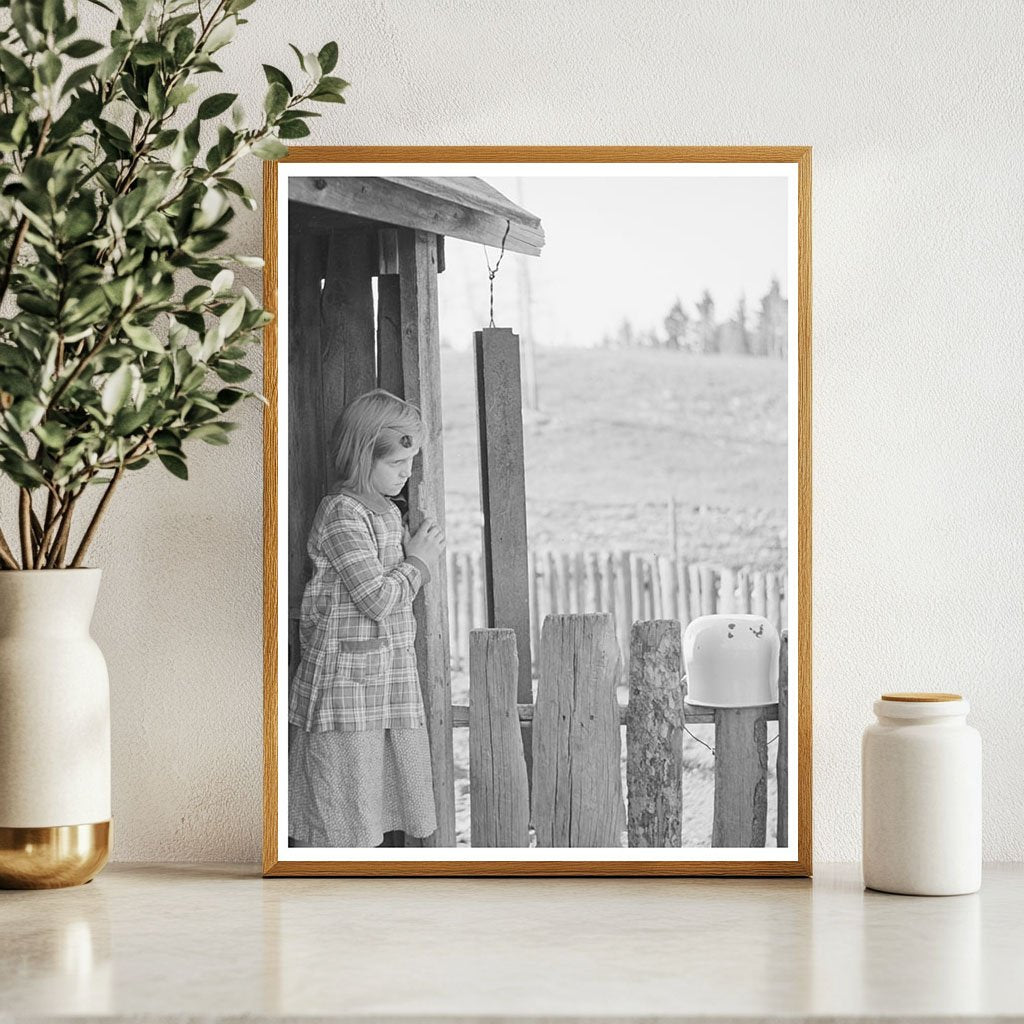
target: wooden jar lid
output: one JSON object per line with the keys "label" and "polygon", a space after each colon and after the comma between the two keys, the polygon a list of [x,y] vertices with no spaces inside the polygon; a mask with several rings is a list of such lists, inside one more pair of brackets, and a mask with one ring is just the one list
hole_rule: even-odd
{"label": "wooden jar lid", "polygon": [[886,701],[911,702],[917,703],[959,701],[963,699],[960,694],[936,692],[910,692],[908,693],[889,693],[881,695],[881,700]]}

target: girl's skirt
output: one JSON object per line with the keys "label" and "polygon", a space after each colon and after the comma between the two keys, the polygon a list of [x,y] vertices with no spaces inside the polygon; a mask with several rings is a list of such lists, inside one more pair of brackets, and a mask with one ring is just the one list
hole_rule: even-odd
{"label": "girl's skirt", "polygon": [[386,831],[401,830],[415,837],[427,837],[436,830],[436,824],[429,745],[426,728],[312,732],[289,725],[289,835],[297,846],[338,848],[379,846]]}

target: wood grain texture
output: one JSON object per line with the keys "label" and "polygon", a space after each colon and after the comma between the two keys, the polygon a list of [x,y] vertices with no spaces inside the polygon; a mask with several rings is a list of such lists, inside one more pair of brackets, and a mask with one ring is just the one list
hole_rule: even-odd
{"label": "wood grain texture", "polygon": [[715,709],[715,780],[712,847],[764,847],[766,839],[767,801],[767,745],[766,724],[769,706]]}
{"label": "wood grain texture", "polygon": [[469,723],[471,837],[472,847],[529,847],[529,798],[526,763],[516,697],[519,672],[516,633],[510,629],[479,629],[472,632],[470,639],[470,690]]}
{"label": "wood grain texture", "polygon": [[519,338],[509,329],[485,329],[474,333],[474,345],[482,511],[484,520],[482,566],[486,622],[487,627],[513,629],[518,649],[518,699],[524,703],[532,699],[531,646],[529,601],[530,573],[528,560],[524,450],[521,395]]}
{"label": "wood grain texture", "polygon": [[533,751],[532,818],[539,847],[617,847],[625,822],[620,773],[620,722],[615,690],[619,673],[619,654],[611,615],[559,615],[546,618],[542,631],[541,667],[533,729]]}
{"label": "wood grain texture", "polygon": [[[798,517],[795,603],[799,624],[796,643],[797,681],[789,696],[797,702],[797,729],[792,746],[797,752],[797,860],[789,862],[733,861],[650,862],[509,860],[483,862],[279,861],[277,828],[278,740],[276,727],[279,691],[286,685],[277,672],[277,606],[279,555],[277,547],[277,326],[273,322],[265,329],[264,392],[269,402],[264,414],[264,872],[268,877],[381,876],[683,876],[804,877],[812,873],[812,729],[811,670],[812,485],[811,410],[812,395],[811,216],[811,149],[805,147],[292,147],[284,163],[383,162],[621,162],[673,163],[770,162],[798,164],[798,322],[796,348],[798,363]],[[278,164],[264,163],[264,306],[275,313],[278,288],[277,250]],[[687,574],[691,618],[702,611],[701,572],[692,565]],[[550,599],[547,584],[540,592],[542,606]]]}
{"label": "wood grain texture", "polygon": [[[322,344],[321,330],[320,281],[323,270],[325,237],[321,236],[298,239],[293,236],[289,246],[288,338],[286,346],[288,366],[288,405],[291,412],[287,437],[288,453],[287,491],[289,496],[288,534],[288,604],[292,620],[296,622],[305,584],[311,570],[307,549],[307,539],[316,510],[326,490],[328,457],[323,429]],[[295,671],[300,654],[297,645],[289,653],[289,675]],[[297,630],[290,630],[292,642],[297,638]]]}
{"label": "wood grain texture", "polygon": [[630,847],[679,848],[682,834],[683,706],[681,634],[679,621],[659,620],[633,624],[631,639],[627,736],[628,841]]}
{"label": "wood grain texture", "polygon": [[[495,247],[500,246],[504,237],[506,250],[537,256],[544,245],[544,234],[537,217],[514,212],[518,209],[506,201],[507,210],[500,212],[476,207],[483,205],[468,193],[461,193],[456,183],[463,179],[388,178],[380,177],[297,177],[290,179],[289,195],[291,202],[319,210],[341,212],[379,223],[428,232],[433,236],[444,235]],[[419,186],[433,182],[430,188]]]}
{"label": "wood grain texture", "polygon": [[378,386],[398,396],[404,395],[405,389],[402,365],[402,349],[400,280],[397,273],[378,276],[377,324]]}
{"label": "wood grain texture", "polygon": [[330,232],[321,303],[321,355],[322,417],[329,478],[333,477],[333,447],[335,426],[346,405],[377,386],[375,326],[372,281],[377,269],[376,232],[371,230],[335,231]]}
{"label": "wood grain texture", "polygon": [[[401,322],[402,326],[404,398],[420,408],[425,428],[425,439],[408,485],[410,529],[415,532],[425,516],[443,525],[445,516],[437,280],[437,247],[433,234],[403,229],[398,237]],[[454,772],[451,718],[451,695],[446,566],[443,560],[431,569],[431,579],[422,587],[413,605],[417,625],[416,650],[429,734],[438,829],[427,845],[455,846]]]}

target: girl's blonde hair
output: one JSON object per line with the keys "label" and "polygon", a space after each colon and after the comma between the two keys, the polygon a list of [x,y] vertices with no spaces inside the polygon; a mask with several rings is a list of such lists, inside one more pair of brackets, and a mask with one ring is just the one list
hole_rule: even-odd
{"label": "girl's blonde hair", "polygon": [[338,483],[342,488],[366,494],[371,492],[370,479],[374,461],[388,456],[399,450],[421,448],[425,430],[418,408],[383,389],[376,389],[362,395],[346,406],[338,420],[334,432],[335,469],[338,475]]}

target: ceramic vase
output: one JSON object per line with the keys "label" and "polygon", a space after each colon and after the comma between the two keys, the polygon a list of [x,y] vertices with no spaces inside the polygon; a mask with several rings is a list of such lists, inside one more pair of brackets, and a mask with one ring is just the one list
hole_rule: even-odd
{"label": "ceramic vase", "polygon": [[81,884],[93,878],[108,860],[110,840],[110,727],[108,678],[105,660],[89,631],[101,578],[98,568],[27,571],[0,571],[0,888],[51,888]]}

